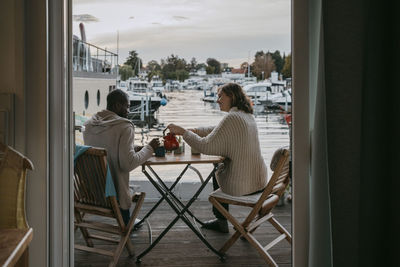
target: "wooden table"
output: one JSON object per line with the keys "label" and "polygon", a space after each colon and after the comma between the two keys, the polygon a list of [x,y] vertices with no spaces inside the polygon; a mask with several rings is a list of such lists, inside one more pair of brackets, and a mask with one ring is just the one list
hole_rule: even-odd
{"label": "wooden table", "polygon": [[[223,162],[223,158],[218,156],[200,155],[192,155],[190,150],[182,154],[166,153],[165,157],[151,157],[146,163],[142,165],[142,171],[156,189],[160,193],[162,197],[142,219],[141,223],[165,200],[177,214],[174,220],[170,223],[150,246],[139,255],[137,257],[137,262],[140,262],[142,257],[143,257],[157,244],[179,219],[188,225],[188,226],[208,248],[216,254],[222,259],[223,255],[218,251],[205,239],[203,235],[193,223],[189,220],[188,216],[190,216],[194,221],[203,224],[189,209],[190,207],[210,180],[214,175],[217,169],[219,163]],[[188,168],[195,170],[199,176],[201,181],[201,185],[186,205],[176,196],[172,190],[178,183],[186,172]],[[170,187],[168,187],[152,167],[154,165],[186,165],[183,170]],[[214,167],[205,180],[203,179],[199,171],[192,166],[194,164],[213,164]],[[151,174],[146,170],[150,170]]]}
{"label": "wooden table", "polygon": [[32,227],[28,229],[0,229],[0,266],[4,267],[13,266],[29,266],[29,260],[28,247],[31,241],[33,236],[33,232]]}

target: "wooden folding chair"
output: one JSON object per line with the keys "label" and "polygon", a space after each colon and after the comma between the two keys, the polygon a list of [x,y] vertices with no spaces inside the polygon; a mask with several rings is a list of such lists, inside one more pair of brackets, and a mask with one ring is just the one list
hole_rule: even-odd
{"label": "wooden folding chair", "polygon": [[[231,222],[236,231],[220,250],[221,253],[225,253],[236,241],[240,237],[245,238],[260,254],[269,265],[274,266],[278,266],[267,251],[285,238],[291,245],[292,239],[290,234],[274,217],[271,211],[279,201],[289,183],[289,152],[285,149],[281,149],[276,152],[279,158],[272,176],[263,192],[257,194],[237,197],[226,194],[219,189],[210,194],[209,201],[223,214],[225,218]],[[281,234],[267,245],[263,247],[252,233],[265,221],[269,221]],[[232,205],[246,206],[252,208],[245,220],[241,223],[220,204],[225,203]]]}
{"label": "wooden folding chair", "polygon": [[[135,220],[143,203],[145,196],[145,192],[137,193],[132,197],[132,201],[136,203],[128,225],[124,224],[117,200],[115,196],[106,197],[105,192],[107,171],[106,150],[99,148],[90,148],[75,160],[74,193],[75,204],[74,208],[75,218],[75,226],[80,229],[86,243],[86,246],[75,244],[76,249],[113,257],[108,266],[116,266],[117,263],[124,247],[126,247],[130,256],[134,255],[133,245],[130,240],[130,234],[134,225]],[[93,247],[92,239],[96,239],[116,243],[118,247],[113,251],[106,250]],[[92,214],[116,219],[116,224],[105,223],[84,219],[82,214]],[[93,230],[112,234],[115,236],[96,234],[92,233]],[[90,234],[88,229],[91,230]]]}
{"label": "wooden folding chair", "polygon": [[33,163],[26,157],[12,148],[1,143],[0,144],[0,228],[12,228],[25,229],[29,228],[26,218],[25,205],[25,190],[27,169],[33,170]]}

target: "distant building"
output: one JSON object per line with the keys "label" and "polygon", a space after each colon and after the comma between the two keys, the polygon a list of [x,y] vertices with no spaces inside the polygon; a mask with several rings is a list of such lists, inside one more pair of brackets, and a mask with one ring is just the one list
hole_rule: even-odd
{"label": "distant building", "polygon": [[241,79],[245,77],[246,70],[242,69],[236,69],[232,68],[229,72],[224,72],[220,75],[224,78],[230,79],[233,80],[237,79]]}
{"label": "distant building", "polygon": [[231,70],[232,75],[233,74],[245,74],[246,72],[246,70],[245,69],[235,68],[237,69],[233,68]]}
{"label": "distant building", "polygon": [[200,76],[205,76],[206,75],[206,71],[205,68],[200,68],[202,69],[197,70],[197,75]]}

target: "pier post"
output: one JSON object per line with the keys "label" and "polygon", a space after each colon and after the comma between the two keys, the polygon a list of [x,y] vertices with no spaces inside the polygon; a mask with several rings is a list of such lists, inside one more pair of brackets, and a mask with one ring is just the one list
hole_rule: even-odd
{"label": "pier post", "polygon": [[146,117],[150,116],[149,115],[149,97],[146,93]]}
{"label": "pier post", "polygon": [[144,98],[142,95],[141,100],[141,104],[140,109],[141,107],[141,113],[140,117],[141,121],[144,121]]}

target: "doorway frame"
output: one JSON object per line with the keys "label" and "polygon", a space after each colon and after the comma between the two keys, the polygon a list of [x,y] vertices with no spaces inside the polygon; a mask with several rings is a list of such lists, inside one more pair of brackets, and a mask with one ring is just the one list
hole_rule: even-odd
{"label": "doorway frame", "polygon": [[[49,183],[48,187],[49,205],[49,228],[48,232],[49,266],[73,266],[74,262],[73,209],[73,186],[71,178],[73,174],[73,139],[72,88],[72,56],[72,0],[47,0],[48,24],[47,29],[48,43],[48,77],[49,153]],[[308,266],[309,206],[310,148],[309,103],[309,34],[309,4],[307,0],[291,0],[292,44],[293,110],[293,190],[292,231],[293,235],[292,256],[292,266]]]}
{"label": "doorway frame", "polygon": [[48,262],[49,266],[74,266],[74,231],[73,224],[74,220],[73,205],[73,156],[74,150],[73,134],[72,89],[72,0],[47,0],[48,23],[47,24],[47,44],[48,62],[47,66],[48,82],[48,142],[49,146],[48,159],[49,182],[48,187],[49,209],[48,250]]}
{"label": "doorway frame", "polygon": [[292,0],[292,14],[291,18],[292,24],[292,54],[293,108],[293,149],[292,153],[293,161],[293,178],[292,182],[293,188],[292,227],[293,244],[292,245],[292,262],[293,266],[308,266],[309,242],[309,192],[310,166],[311,158],[310,127],[310,114],[309,105],[310,101],[309,90],[309,26],[309,0]]}

